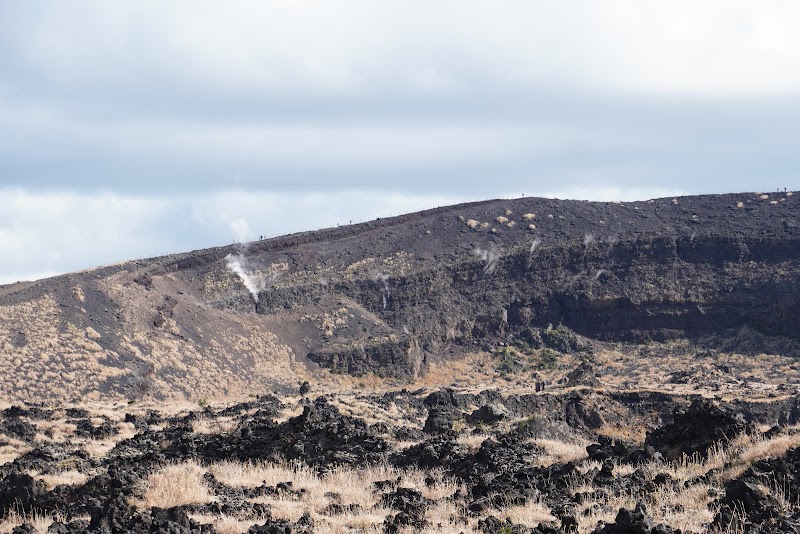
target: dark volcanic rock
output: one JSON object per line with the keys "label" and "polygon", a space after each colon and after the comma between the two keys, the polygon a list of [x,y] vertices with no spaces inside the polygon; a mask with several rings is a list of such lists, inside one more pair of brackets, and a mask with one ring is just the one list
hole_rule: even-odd
{"label": "dark volcanic rock", "polygon": [[558,327],[554,328],[549,327],[540,331],[540,335],[543,347],[544,346],[565,354],[578,353],[593,354],[593,349],[592,344],[585,340],[580,338],[569,328],[563,325],[559,325]]}
{"label": "dark volcanic rock", "polygon": [[13,405],[5,409],[1,412],[4,418],[9,419],[13,419],[21,417],[26,417],[32,420],[42,420],[51,418],[53,411],[37,405],[28,405],[25,409],[17,405]]}
{"label": "dark volcanic rock", "polygon": [[423,432],[430,434],[439,434],[449,432],[453,430],[453,424],[457,417],[457,413],[452,408],[445,406],[436,406],[431,408],[423,428]]}
{"label": "dark volcanic rock", "polygon": [[557,501],[566,498],[565,492],[570,474],[574,472],[575,465],[571,463],[564,465],[554,465],[543,468],[533,466],[532,461],[542,451],[534,446],[521,441],[510,435],[506,435],[484,441],[476,454],[468,456],[450,468],[453,474],[467,483],[473,502],[477,506],[482,502],[489,506],[521,505],[535,495],[542,494],[547,499]]}
{"label": "dark volcanic rock", "polygon": [[37,500],[46,490],[44,483],[34,479],[29,474],[11,474],[0,480],[0,516],[13,509],[22,512],[30,512],[36,504]]}
{"label": "dark volcanic rock", "polygon": [[286,520],[274,520],[270,519],[261,525],[254,525],[246,532],[249,534],[291,534],[295,532],[292,527],[292,523]]}
{"label": "dark volcanic rock", "polygon": [[566,385],[571,386],[580,386],[595,387],[599,385],[599,381],[595,375],[595,368],[590,362],[583,362],[566,376]]}
{"label": "dark volcanic rock", "polygon": [[31,441],[34,439],[36,432],[36,427],[28,422],[18,418],[13,418],[5,421],[0,421],[0,433],[8,435],[24,441]]}
{"label": "dark volcanic rock", "polygon": [[[778,487],[788,495],[796,495],[800,490],[800,449],[795,448],[788,451],[783,457],[769,458],[757,461],[737,479],[730,482],[726,488],[725,495],[716,503],[719,510],[713,524],[722,529],[739,528],[747,532],[800,532],[800,517],[794,509],[785,510],[775,498],[763,491],[760,487]],[[785,514],[792,514],[788,518]]]}
{"label": "dark volcanic rock", "polygon": [[687,409],[677,408],[674,413],[673,422],[655,430],[647,435],[645,444],[651,446],[670,460],[678,459],[684,454],[688,455],[697,454],[706,456],[709,448],[718,442],[725,442],[734,438],[741,433],[754,431],[753,427],[746,422],[743,417],[721,408],[710,401],[696,398]]}
{"label": "dark volcanic rock", "polygon": [[714,525],[724,528],[731,526],[736,527],[741,519],[744,519],[745,525],[761,525],[778,522],[782,515],[780,505],[774,497],[768,495],[758,487],[748,482],[740,480],[734,480],[727,486],[725,495],[720,501],[720,509],[714,520]]}
{"label": "dark volcanic rock", "polygon": [[457,393],[453,388],[443,388],[429,394],[424,400],[424,405],[430,409],[435,408],[448,408],[457,411],[464,411],[472,399],[468,395]]}
{"label": "dark volcanic rock", "polygon": [[406,337],[377,343],[361,343],[354,346],[348,345],[342,346],[334,344],[308,353],[307,358],[324,368],[346,372],[353,375],[358,376],[371,372],[379,376],[392,376],[406,378],[412,378],[416,377],[420,367],[422,356],[419,345]]}
{"label": "dark volcanic rock", "polygon": [[603,418],[598,411],[593,408],[588,406],[584,398],[579,392],[571,396],[566,405],[566,420],[568,425],[574,429],[588,429],[595,430],[603,426],[604,422]]}
{"label": "dark volcanic rock", "polygon": [[105,439],[117,433],[119,428],[106,418],[100,425],[95,426],[90,419],[86,418],[67,421],[76,425],[76,435],[80,437],[85,437],[97,440]]}
{"label": "dark volcanic rock", "polygon": [[210,460],[232,458],[246,460],[279,459],[298,460],[324,469],[337,465],[357,465],[374,464],[384,459],[389,450],[388,444],[381,438],[375,435],[363,420],[343,415],[323,397],[319,397],[313,405],[305,406],[303,413],[281,424],[263,418],[241,427],[233,432],[210,437],[197,444],[197,454]]}
{"label": "dark volcanic rock", "polygon": [[496,404],[492,404],[488,405],[484,405],[472,412],[467,418],[468,422],[474,425],[482,424],[491,425],[501,421],[507,418],[508,414],[507,410],[502,405]]}
{"label": "dark volcanic rock", "polygon": [[167,509],[155,508],[138,512],[126,502],[122,496],[118,495],[108,500],[92,514],[89,530],[114,534],[130,533],[141,534],[159,532],[174,534],[189,534],[214,533],[214,528],[208,525],[201,526],[190,518],[185,510],[179,507]]}
{"label": "dark volcanic rock", "polygon": [[415,517],[424,518],[425,510],[434,502],[424,497],[420,492],[412,489],[400,487],[389,493],[384,494],[381,498],[381,505],[403,512]]}
{"label": "dark volcanic rock", "polygon": [[674,532],[680,534],[680,531],[674,531],[670,527],[661,524],[654,526],[653,521],[647,513],[646,506],[641,502],[636,505],[635,510],[620,509],[615,519],[614,523],[595,530],[594,534],[670,534]]}
{"label": "dark volcanic rock", "polygon": [[589,445],[586,448],[588,455],[591,460],[603,462],[608,459],[619,459],[628,456],[629,452],[628,448],[620,440],[613,440],[606,436],[598,436],[598,443]]}
{"label": "dark volcanic rock", "polygon": [[391,458],[392,463],[399,467],[417,466],[422,468],[449,467],[462,461],[468,456],[467,450],[461,445],[457,443],[455,435],[451,433],[436,436],[408,448],[395,454]]}
{"label": "dark volcanic rock", "polygon": [[515,524],[508,518],[504,521],[501,520],[494,516],[490,516],[486,518],[478,521],[478,529],[485,534],[495,534],[499,533],[512,534],[527,534],[537,532],[523,525]]}

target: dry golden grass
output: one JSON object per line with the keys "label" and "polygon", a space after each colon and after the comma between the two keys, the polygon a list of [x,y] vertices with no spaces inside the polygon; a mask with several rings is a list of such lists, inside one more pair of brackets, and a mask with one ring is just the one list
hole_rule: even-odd
{"label": "dry golden grass", "polygon": [[230,432],[237,427],[237,421],[232,418],[215,418],[201,417],[192,422],[192,428],[195,433],[206,434],[218,434]]}
{"label": "dry golden grass", "polygon": [[293,495],[279,495],[261,498],[253,501],[269,504],[274,516],[295,521],[306,512],[318,513],[334,500],[330,496],[335,495],[335,501],[341,504],[356,504],[367,510],[378,504],[372,486],[372,482],[398,476],[391,468],[378,467],[360,470],[348,469],[338,469],[324,476],[319,476],[304,465],[288,467],[277,465],[264,465],[264,469],[271,473],[272,478],[267,479],[270,486],[281,482],[292,481],[295,489],[304,489],[305,493],[299,498]]}
{"label": "dry golden grass", "polygon": [[15,459],[31,450],[31,447],[27,445],[22,441],[15,438],[2,435],[0,435],[0,438],[8,444],[0,446],[0,465],[2,465],[14,461]]}
{"label": "dry golden grass", "polygon": [[[467,489],[462,483],[455,479],[446,477],[443,470],[436,469],[425,471],[417,469],[411,469],[402,472],[403,480],[402,486],[413,488],[421,492],[423,496],[432,500],[438,500],[448,498],[458,491],[465,493]],[[441,481],[430,487],[425,484],[425,480],[428,476],[432,476],[436,480]]]}
{"label": "dry golden grass", "polygon": [[538,499],[531,499],[524,505],[507,507],[499,510],[490,510],[486,515],[494,515],[499,518],[509,518],[514,523],[518,523],[533,528],[544,522],[554,521],[556,519],[550,512],[550,508]]}
{"label": "dry golden grass", "polygon": [[[269,504],[273,517],[295,521],[305,513],[310,513],[315,521],[315,532],[350,532],[354,529],[367,532],[381,532],[384,518],[392,512],[379,506],[380,493],[375,491],[374,482],[381,480],[395,480],[400,477],[400,486],[417,489],[427,498],[445,503],[458,490],[465,491],[463,485],[453,480],[444,478],[441,471],[402,470],[386,465],[380,465],[362,469],[338,468],[322,475],[304,465],[295,463],[246,463],[225,461],[212,464],[208,469],[221,483],[232,486],[256,487],[263,484],[274,486],[282,482],[292,482],[294,491],[304,490],[300,496],[289,493],[256,498],[252,502]],[[332,503],[360,506],[360,511],[331,516],[321,514],[322,510]],[[427,476],[432,476],[440,482],[430,487],[424,483]]]}
{"label": "dry golden grass", "polygon": [[739,456],[740,460],[749,464],[762,459],[782,456],[790,449],[800,446],[800,433],[775,436],[773,439],[765,439],[759,436],[751,439],[752,443],[748,446],[746,446]]}
{"label": "dry golden grass", "polygon": [[211,502],[213,497],[203,479],[205,471],[197,462],[185,462],[180,464],[170,465],[148,476],[142,487],[142,498],[132,503],[139,508],[147,508],[154,507],[167,508],[189,504],[201,504]]}
{"label": "dry golden grass", "polygon": [[[670,487],[660,487],[648,499],[648,511],[655,523],[663,522],[686,532],[706,532],[708,526],[714,516],[711,486],[706,484],[694,484],[688,488],[677,490]],[[612,522],[620,508],[633,508],[638,500],[635,496],[625,493],[619,494],[595,486],[591,479],[593,473],[602,466],[597,461],[585,461],[578,465],[578,472],[574,477],[569,489],[570,494],[600,491],[602,498],[578,505],[579,532],[584,533],[592,532],[598,521]],[[698,473],[705,472],[719,461],[719,452],[717,457],[705,462],[696,457],[669,464],[650,464],[643,467],[646,477],[650,479],[659,473],[666,472],[683,481]],[[615,477],[629,474],[635,469],[631,466],[617,465],[614,470]]]}
{"label": "dry golden grass", "polygon": [[118,433],[102,440],[87,440],[83,442],[83,446],[87,453],[93,458],[103,458],[120,442],[126,439],[129,439],[136,435],[136,431],[135,426],[131,423],[126,423],[118,423],[119,431]]}
{"label": "dry golden grass", "polygon": [[578,462],[586,459],[588,455],[586,451],[586,446],[590,444],[586,440],[576,436],[574,442],[568,442],[560,440],[546,439],[540,438],[529,440],[534,444],[544,449],[546,455],[536,460],[539,465],[544,466],[555,464],[563,464],[571,461]]}
{"label": "dry golden grass", "polygon": [[686,488],[677,489],[666,486],[659,486],[652,497],[652,504],[647,508],[655,522],[668,524],[674,528],[679,528],[684,532],[705,532],[713,519],[714,513],[711,508],[714,500],[711,491],[711,486],[704,484],[696,484]]}
{"label": "dry golden grass", "polygon": [[457,438],[457,443],[466,447],[470,452],[474,453],[479,450],[482,443],[491,436],[489,434],[477,433],[479,434],[465,433],[461,433]]}
{"label": "dry golden grass", "polygon": [[652,463],[644,466],[645,471],[652,477],[659,472],[665,472],[679,481],[684,481],[707,474],[711,469],[720,468],[725,468],[715,479],[722,484],[736,478],[746,471],[754,462],[767,458],[784,456],[789,449],[800,446],[800,434],[784,434],[768,439],[760,434],[753,435],[741,434],[726,444],[718,443],[711,447],[706,458],[702,458],[698,455],[686,456],[676,462],[660,463]]}
{"label": "dry golden grass", "polygon": [[606,423],[596,431],[598,434],[609,437],[616,440],[620,440],[638,442],[644,441],[646,434],[646,430],[642,427],[621,426],[623,424],[610,424]]}
{"label": "dry golden grass", "polygon": [[68,422],[63,419],[36,421],[35,424],[38,431],[35,438],[35,442],[54,442],[58,443],[66,441],[73,437],[77,429],[76,425]]}
{"label": "dry golden grass", "polygon": [[418,429],[422,429],[422,422],[418,420],[416,414],[409,414],[399,408],[394,402],[385,407],[368,402],[351,394],[345,394],[343,395],[338,395],[332,400],[332,404],[343,414],[364,419],[367,424],[372,425],[379,423],[383,423],[393,427],[400,425]]}
{"label": "dry golden grass", "polygon": [[764,483],[759,485],[764,492],[772,496],[776,499],[784,513],[788,515],[796,512],[800,507],[800,496],[792,493],[789,481],[785,479],[779,480],[773,477]]}
{"label": "dry golden grass", "polygon": [[[717,353],[712,357],[700,359],[696,357],[697,347],[683,339],[659,344],[652,344],[642,348],[660,355],[647,357],[647,365],[642,365],[642,357],[637,348],[631,347],[624,351],[607,348],[598,351],[596,355],[597,364],[604,369],[603,382],[611,388],[626,390],[655,390],[678,394],[700,394],[708,398],[717,396],[728,400],[740,398],[746,386],[748,399],[770,401],[783,396],[777,387],[782,384],[800,384],[800,367],[796,366],[794,357],[782,355],[759,354],[754,356],[731,353]],[[675,383],[671,381],[676,369],[691,371],[685,380]]]}
{"label": "dry golden grass", "polygon": [[21,513],[12,508],[3,519],[0,519],[0,534],[10,534],[14,528],[26,523],[34,527],[37,534],[45,534],[50,526],[56,518],[52,514],[35,511],[28,513]]}
{"label": "dry golden grass", "polygon": [[587,534],[592,532],[599,521],[606,523],[613,522],[620,508],[633,509],[636,504],[636,499],[630,495],[623,495],[606,493],[603,499],[598,502],[587,502],[578,506],[578,512],[576,516],[578,520],[578,533],[583,534]]}
{"label": "dry golden grass", "polygon": [[299,401],[299,397],[295,398],[284,399],[285,407],[280,410],[275,418],[276,423],[281,423],[298,416],[303,413],[304,407]]}
{"label": "dry golden grass", "polygon": [[440,532],[446,533],[471,532],[475,532],[475,525],[469,525],[468,529],[459,518],[464,515],[464,511],[455,503],[451,501],[442,501],[429,508],[426,513],[426,519],[429,525],[421,531],[427,534],[432,534]]}
{"label": "dry golden grass", "polygon": [[84,443],[84,448],[89,456],[96,459],[103,458],[113,449],[117,442],[115,440],[108,439],[104,440],[90,440]]}
{"label": "dry golden grass", "polygon": [[706,459],[697,454],[689,456],[685,455],[679,460],[664,463],[658,462],[652,462],[645,464],[642,468],[648,478],[652,478],[659,473],[665,473],[678,481],[683,482],[704,475],[712,469],[724,467],[730,456],[729,450],[724,447],[720,444],[716,444],[710,448]]}
{"label": "dry golden grass", "polygon": [[52,474],[40,474],[36,472],[31,472],[30,475],[34,478],[43,481],[49,490],[59,485],[81,486],[88,480],[89,476],[76,470],[67,470]]}
{"label": "dry golden grass", "polygon": [[302,487],[319,483],[319,476],[311,469],[301,464],[293,463],[271,463],[267,462],[253,463],[230,461],[222,461],[211,464],[207,470],[221,482],[232,487],[257,487],[263,484],[274,486],[279,483],[291,481],[296,485]]}

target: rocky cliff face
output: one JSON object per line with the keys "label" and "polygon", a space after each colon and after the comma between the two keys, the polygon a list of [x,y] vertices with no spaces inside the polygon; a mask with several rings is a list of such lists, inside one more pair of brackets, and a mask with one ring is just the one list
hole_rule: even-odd
{"label": "rocky cliff face", "polygon": [[[428,359],[502,342],[527,329],[562,324],[590,339],[625,342],[715,336],[746,326],[769,336],[800,336],[800,208],[798,196],[788,193],[765,195],[746,193],[622,203],[598,203],[530,198],[464,204],[350,226],[291,235],[235,247],[224,247],[128,263],[36,282],[0,287],[0,348],[5,390],[33,395],[48,378],[64,384],[64,396],[98,392],[127,396],[151,395],[214,396],[291,384],[323,368],[358,375],[366,373],[410,379],[425,373]],[[238,254],[259,289],[254,296],[227,266],[229,254]]]}
{"label": "rocky cliff face", "polygon": [[[644,341],[703,336],[747,326],[769,335],[797,337],[800,332],[800,238],[792,222],[784,224],[790,235],[741,234],[724,226],[700,236],[620,236],[537,242],[536,237],[485,253],[477,247],[459,252],[455,257],[435,262],[420,262],[406,274],[378,279],[362,278],[331,283],[271,288],[260,295],[259,312],[267,314],[318,301],[323,293],[348,295],[398,332],[398,347],[414,340],[422,349],[418,356],[439,351],[444,343],[466,343],[487,338],[504,339],[523,328],[562,324],[587,337],[610,341]],[[373,368],[398,368],[392,359],[372,358]],[[343,351],[340,360],[353,362]],[[406,360],[413,369],[413,357]]]}

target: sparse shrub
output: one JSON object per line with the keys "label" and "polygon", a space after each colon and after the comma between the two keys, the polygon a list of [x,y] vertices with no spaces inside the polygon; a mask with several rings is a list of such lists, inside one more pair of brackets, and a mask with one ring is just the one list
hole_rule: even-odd
{"label": "sparse shrub", "polygon": [[548,348],[544,348],[539,351],[538,357],[536,360],[535,367],[540,370],[549,369],[555,368],[560,353]]}
{"label": "sparse shrub", "polygon": [[520,371],[523,367],[523,365],[518,356],[515,350],[509,347],[503,347],[496,350],[494,354],[498,359],[494,369],[502,376],[506,376]]}
{"label": "sparse shrub", "polygon": [[592,355],[594,351],[593,346],[588,342],[578,337],[578,335],[566,326],[560,324],[554,328],[549,327],[541,332],[541,337],[545,346],[549,347],[561,353],[569,354],[578,353],[582,353]]}
{"label": "sparse shrub", "polygon": [[535,421],[535,417],[532,416],[521,420],[517,422],[517,429],[519,432],[524,434],[525,430],[527,429],[529,425]]}

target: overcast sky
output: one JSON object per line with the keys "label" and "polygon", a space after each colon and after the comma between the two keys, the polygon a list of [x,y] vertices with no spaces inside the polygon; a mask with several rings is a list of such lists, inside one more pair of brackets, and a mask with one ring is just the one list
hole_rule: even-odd
{"label": "overcast sky", "polygon": [[623,200],[692,193],[800,189],[800,3],[793,0],[719,0],[379,1],[70,1],[0,0],[0,283],[87,268],[108,263],[361,220],[467,200],[525,195]]}

